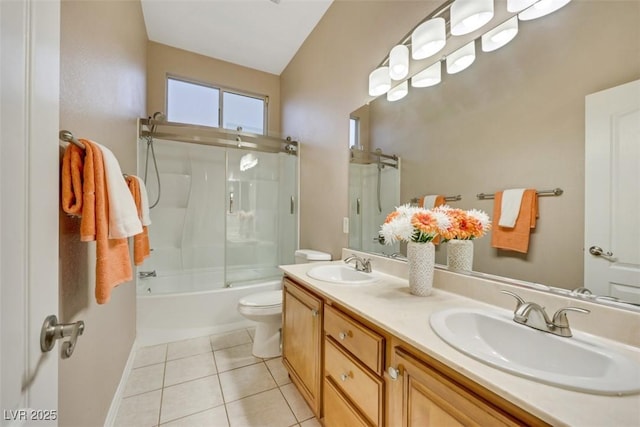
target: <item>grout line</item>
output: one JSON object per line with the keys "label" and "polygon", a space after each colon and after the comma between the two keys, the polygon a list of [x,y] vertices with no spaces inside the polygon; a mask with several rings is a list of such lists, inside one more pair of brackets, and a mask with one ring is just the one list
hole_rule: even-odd
{"label": "grout line", "polygon": [[159,426],[161,422],[162,410],[162,405],[164,393],[166,374],[166,369],[168,354],[168,344],[165,351],[165,359],[164,366],[162,383],[162,387],[160,395],[160,409],[158,415],[158,421],[157,425]]}
{"label": "grout line", "polygon": [[231,424],[226,400],[224,394],[224,392],[220,378],[220,373],[217,368],[217,361],[215,355],[215,351],[212,350],[213,360],[214,358],[214,364],[216,367],[217,374],[220,391],[223,401],[223,403],[227,420],[227,424],[230,426]]}

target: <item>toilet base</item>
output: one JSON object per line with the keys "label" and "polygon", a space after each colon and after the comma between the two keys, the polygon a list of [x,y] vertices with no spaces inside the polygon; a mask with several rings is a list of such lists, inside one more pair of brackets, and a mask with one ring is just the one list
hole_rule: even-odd
{"label": "toilet base", "polygon": [[259,322],[256,327],[252,350],[252,354],[256,357],[261,358],[271,358],[281,356],[281,322]]}

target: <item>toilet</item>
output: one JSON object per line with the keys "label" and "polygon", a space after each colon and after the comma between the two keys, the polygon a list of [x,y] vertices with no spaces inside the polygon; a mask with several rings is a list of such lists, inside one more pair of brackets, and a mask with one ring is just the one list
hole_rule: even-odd
{"label": "toilet", "polygon": [[[256,357],[263,358],[270,358],[280,356],[281,352],[282,300],[283,297],[282,290],[274,290],[247,295],[238,301],[238,312],[247,319],[257,322],[252,350],[252,354]],[[303,249],[295,251],[295,259],[297,264],[321,261],[331,261],[331,255],[327,253],[308,249]]]}

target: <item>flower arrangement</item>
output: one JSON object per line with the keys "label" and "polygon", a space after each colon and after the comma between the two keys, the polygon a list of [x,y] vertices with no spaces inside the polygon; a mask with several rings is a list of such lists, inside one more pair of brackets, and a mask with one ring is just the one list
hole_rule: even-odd
{"label": "flower arrangement", "polygon": [[446,215],[449,220],[449,224],[446,230],[440,233],[443,241],[454,240],[471,240],[482,237],[491,227],[491,222],[489,216],[484,212],[476,209],[472,209],[467,211],[461,209],[453,208],[445,205],[434,208],[433,211]]}
{"label": "flower arrangement", "polygon": [[432,241],[436,237],[447,231],[451,226],[451,221],[449,216],[442,210],[428,210],[423,208],[407,205],[398,206],[396,210],[390,213],[381,227],[380,234],[383,237],[386,244],[392,244],[399,241],[424,243]]}

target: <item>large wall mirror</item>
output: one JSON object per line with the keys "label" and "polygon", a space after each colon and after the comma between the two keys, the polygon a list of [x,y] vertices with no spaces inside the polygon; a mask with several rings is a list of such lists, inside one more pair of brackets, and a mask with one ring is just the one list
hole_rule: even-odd
{"label": "large wall mirror", "polygon": [[[407,97],[390,103],[384,95],[368,103],[368,142],[370,149],[397,154],[402,160],[400,179],[400,203],[428,194],[461,195],[461,200],[448,203],[454,207],[485,210],[493,219],[493,200],[479,200],[476,195],[511,188],[564,189],[559,197],[539,197],[539,217],[526,254],[492,248],[490,235],[475,241],[474,271],[538,283],[561,289],[575,289],[585,286],[585,180],[585,103],[588,95],[640,79],[640,1],[585,1],[575,0],[556,13],[536,20],[521,22],[519,34],[506,47],[484,54],[478,47],[476,61],[467,70],[448,76],[445,71],[440,85],[426,88],[410,88]],[[640,263],[640,228],[636,192],[635,212],[627,223],[631,244],[636,249],[629,262]],[[640,193],[640,177],[628,163],[630,186]],[[613,296],[640,302],[640,294],[621,292]],[[626,146],[630,153],[639,151],[640,137],[636,132],[635,140]],[[640,274],[637,270],[627,278],[640,288]],[[436,263],[445,264],[445,250],[438,248]],[[604,194],[600,204],[611,205],[610,196]],[[592,242],[607,251],[609,242]],[[384,252],[384,246],[371,248],[371,252]],[[504,6],[503,2],[496,1],[496,8]],[[597,166],[588,172],[597,175]]]}

